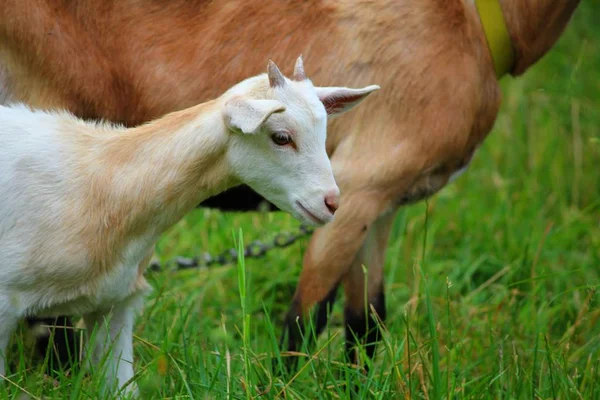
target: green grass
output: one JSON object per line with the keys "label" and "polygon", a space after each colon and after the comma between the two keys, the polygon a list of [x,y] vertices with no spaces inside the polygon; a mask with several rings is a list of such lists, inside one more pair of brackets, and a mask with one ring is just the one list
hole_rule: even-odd
{"label": "green grass", "polygon": [[[261,260],[248,259],[236,265],[191,271],[151,273],[148,277],[155,289],[137,323],[135,344],[138,381],[144,398],[348,398],[350,380],[359,381],[360,398],[380,398],[589,399],[600,398],[600,300],[596,294],[600,280],[600,24],[600,8],[584,1],[557,47],[522,78],[502,81],[505,98],[495,128],[475,158],[467,174],[428,201],[400,210],[391,236],[385,270],[388,317],[372,370],[366,377],[343,363],[342,302],[334,306],[332,324],[308,353],[297,374],[283,375],[271,372],[282,361],[277,349],[282,322],[297,280],[307,240],[283,250],[274,250]],[[244,241],[272,239],[277,232],[295,229],[299,223],[283,214],[225,214],[201,209],[190,214],[161,240],[157,252],[163,261],[178,255],[192,256],[205,251],[216,253],[237,243],[242,228]],[[0,398],[20,398],[22,387],[34,397],[95,398],[101,378],[78,371],[55,382],[40,373],[41,367],[31,362],[32,352],[21,330],[14,354],[20,369],[0,391]]]}

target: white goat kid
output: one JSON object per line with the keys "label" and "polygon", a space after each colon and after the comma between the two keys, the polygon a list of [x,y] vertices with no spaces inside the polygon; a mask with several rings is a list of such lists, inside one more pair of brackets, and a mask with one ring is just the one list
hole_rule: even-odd
{"label": "white goat kid", "polygon": [[[5,375],[4,355],[7,343],[19,319],[28,315],[51,316],[63,314],[82,314],[89,332],[96,326],[96,341],[90,357],[96,363],[112,345],[112,354],[107,360],[107,383],[121,387],[134,377],[132,339],[134,315],[149,287],[142,274],[160,235],[206,198],[235,185],[245,183],[282,209],[305,221],[320,225],[330,221],[337,206],[339,193],[325,149],[327,117],[350,109],[378,87],[372,86],[360,89],[314,87],[304,75],[301,57],[295,66],[294,80],[285,78],[274,63],[269,62],[268,73],[242,81],[215,100],[168,115],[148,124],[129,129],[102,124],[86,123],[67,113],[32,111],[24,106],[0,107],[0,303],[0,378]],[[124,390],[135,393],[135,384],[130,384]]]}

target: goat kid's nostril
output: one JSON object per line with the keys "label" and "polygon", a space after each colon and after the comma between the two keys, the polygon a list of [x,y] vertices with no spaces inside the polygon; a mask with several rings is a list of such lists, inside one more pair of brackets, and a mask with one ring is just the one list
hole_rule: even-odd
{"label": "goat kid's nostril", "polygon": [[336,191],[335,193],[331,193],[325,196],[325,200],[324,201],[327,208],[333,215],[338,208],[338,200],[339,196]]}

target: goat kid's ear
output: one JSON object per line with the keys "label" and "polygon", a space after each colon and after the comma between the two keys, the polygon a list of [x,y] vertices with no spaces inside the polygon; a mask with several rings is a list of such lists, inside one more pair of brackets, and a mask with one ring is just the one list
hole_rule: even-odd
{"label": "goat kid's ear", "polygon": [[315,87],[315,89],[319,98],[323,104],[329,117],[333,117],[348,111],[358,104],[363,100],[372,92],[381,88],[377,85],[372,85],[359,89],[355,89],[343,87]]}
{"label": "goat kid's ear", "polygon": [[265,100],[249,99],[242,97],[235,97],[227,101],[222,112],[225,123],[229,129],[241,131],[245,134],[252,134],[256,133],[272,114],[282,112],[286,109],[284,105],[278,101],[274,100]]}

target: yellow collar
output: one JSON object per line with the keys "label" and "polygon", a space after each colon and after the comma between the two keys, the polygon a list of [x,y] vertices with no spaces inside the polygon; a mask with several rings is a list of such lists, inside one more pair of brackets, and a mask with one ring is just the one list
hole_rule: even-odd
{"label": "yellow collar", "polygon": [[508,31],[500,5],[499,0],[475,0],[475,2],[486,37],[498,79],[510,71],[514,63],[514,51]]}

